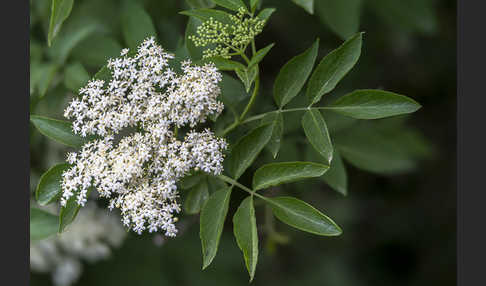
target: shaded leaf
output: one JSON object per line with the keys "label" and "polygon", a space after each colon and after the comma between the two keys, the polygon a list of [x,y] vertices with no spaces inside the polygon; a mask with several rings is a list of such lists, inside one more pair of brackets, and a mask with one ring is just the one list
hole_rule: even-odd
{"label": "shaded leaf", "polygon": [[342,194],[346,196],[347,194],[347,172],[341,157],[338,151],[334,149],[334,153],[330,168],[321,178],[333,189]]}
{"label": "shaded leaf", "polygon": [[201,25],[202,25],[202,21],[199,19],[195,17],[190,17],[187,24],[185,32],[185,42],[186,48],[192,60],[194,61],[198,60],[202,58],[204,48],[202,47],[196,47],[194,43],[190,38],[189,40],[189,36],[194,35],[196,35],[197,27]]}
{"label": "shaded leaf", "polygon": [[56,64],[48,63],[45,64],[35,64],[31,66],[30,81],[30,92],[31,96],[37,92],[40,99],[44,97],[59,67]]}
{"label": "shaded leaf", "polygon": [[280,163],[275,163],[267,164],[257,169],[253,177],[253,190],[258,190],[267,188],[271,186],[276,186],[281,184],[293,182],[309,178],[322,176],[329,168],[329,166],[311,162],[282,162]]}
{"label": "shaded leaf", "polygon": [[432,0],[410,0],[406,1],[396,0],[368,0],[369,6],[376,14],[376,15],[384,20],[388,24],[402,29],[406,31],[418,32],[427,35],[432,35],[438,31],[439,23],[436,10],[436,1]]}
{"label": "shaded leaf", "polygon": [[258,65],[257,67],[256,65],[251,68],[247,69],[236,69],[235,71],[237,75],[243,83],[245,87],[246,92],[249,92],[250,88],[258,73]]}
{"label": "shaded leaf", "polygon": [[255,212],[253,202],[253,197],[249,196],[242,201],[233,218],[234,233],[238,246],[243,253],[246,267],[250,276],[250,281],[253,281],[258,258],[258,237],[256,223]]}
{"label": "shaded leaf", "polygon": [[191,188],[184,202],[184,211],[189,214],[198,214],[204,204],[209,197],[208,186],[206,179],[202,179],[198,184]]}
{"label": "shaded leaf", "polygon": [[355,124],[359,122],[359,121],[353,118],[339,114],[331,110],[324,112],[324,118],[330,134],[352,127]]}
{"label": "shaded leaf", "polygon": [[224,106],[229,108],[236,117],[240,115],[243,110],[245,106],[243,103],[244,101],[249,99],[248,93],[246,92],[244,87],[242,83],[236,79],[231,76],[227,75],[226,73],[222,73],[223,77],[221,84],[221,95]]}
{"label": "shaded leaf", "polygon": [[262,20],[264,20],[266,21],[265,25],[268,21],[268,20],[270,17],[276,10],[275,8],[266,8],[262,10],[261,10],[257,17]]}
{"label": "shaded leaf", "polygon": [[274,83],[273,94],[275,101],[278,107],[281,108],[289,102],[297,95],[304,85],[311,72],[317,55],[319,43],[319,39],[317,39],[311,47],[301,54],[294,57],[281,68]]}
{"label": "shaded leaf", "polygon": [[261,121],[261,125],[271,124],[273,129],[272,136],[268,142],[267,147],[275,159],[278,154],[280,148],[282,135],[283,135],[284,125],[284,121],[282,113],[278,112],[273,112],[267,114]]}
{"label": "shaded leaf", "polygon": [[244,172],[253,162],[261,151],[269,141],[272,135],[272,125],[265,125],[256,128],[240,139],[233,147],[230,154],[224,161],[226,170],[232,175],[235,180],[239,178]]}
{"label": "shaded leaf", "polygon": [[48,137],[59,142],[72,147],[81,147],[87,140],[77,135],[72,132],[72,124],[67,121],[58,120],[36,115],[30,115],[30,120],[39,131],[39,132]]}
{"label": "shaded leaf", "polygon": [[56,200],[60,197],[61,193],[61,189],[62,173],[70,167],[69,164],[63,163],[62,164],[58,164],[52,167],[43,174],[40,179],[35,192],[36,199],[38,203],[42,206],[49,204]]}
{"label": "shaded leaf", "polygon": [[72,51],[72,57],[79,61],[83,63],[83,65],[95,68],[98,68],[105,65],[108,59],[112,58],[119,57],[122,47],[118,41],[114,38],[109,36],[103,35],[94,35],[85,39],[76,46]]}
{"label": "shaded leaf", "polygon": [[268,202],[272,209],[274,215],[281,221],[291,226],[304,231],[318,235],[327,236],[336,236],[341,234],[342,232],[341,228],[331,219],[310,205],[305,202],[293,197],[274,197],[272,198],[265,198],[265,201]]}
{"label": "shaded leaf", "polygon": [[232,25],[232,22],[229,14],[221,10],[210,9],[206,8],[201,8],[203,9],[197,9],[187,10],[179,12],[180,14],[196,18],[203,22],[208,20],[211,18],[224,24]]}
{"label": "shaded leaf", "polygon": [[207,175],[206,178],[207,178],[208,188],[211,193],[215,192],[227,187],[227,184],[223,181],[214,176],[210,175]]}
{"label": "shaded leaf", "polygon": [[311,109],[306,111],[302,119],[302,125],[306,136],[309,141],[314,148],[326,161],[329,165],[332,159],[333,148],[329,133],[325,122],[319,110]]}
{"label": "shaded leaf", "polygon": [[362,0],[320,0],[316,2],[315,10],[317,14],[323,23],[324,23],[336,34],[343,39],[347,39],[358,32],[360,21],[360,17]]}
{"label": "shaded leaf", "polygon": [[82,87],[89,81],[90,77],[88,73],[81,63],[77,62],[72,64],[67,67],[66,68],[64,72],[64,85],[70,90],[75,93],[77,93],[81,87]]}
{"label": "shaded leaf", "polygon": [[61,34],[58,38],[47,51],[50,58],[54,59],[57,63],[61,65],[65,63],[68,58],[73,50],[77,45],[81,43],[85,40],[95,32],[101,28],[98,24],[94,23],[86,25],[72,31]]}
{"label": "shaded leaf", "polygon": [[261,0],[250,0],[250,8],[252,13],[255,12],[256,9],[260,1]]}
{"label": "shaded leaf", "polygon": [[336,147],[344,159],[356,167],[371,172],[381,174],[394,174],[406,172],[415,168],[416,164],[412,155],[407,152],[408,147],[407,142],[400,139],[400,134],[404,131],[399,128],[384,132],[371,124],[359,124],[345,132],[337,134],[334,139]]}
{"label": "shaded leaf", "polygon": [[[62,206],[59,215],[59,224],[58,233],[62,233],[68,225],[72,223],[76,217],[81,207],[77,202],[77,196],[73,195],[67,201],[65,206]],[[86,197],[89,197],[89,193],[91,192],[92,188],[89,188]]]}
{"label": "shaded leaf", "polygon": [[51,12],[49,24],[48,39],[48,46],[51,46],[53,40],[59,32],[62,26],[63,22],[67,19],[71,12],[74,0],[52,0],[51,5]]}
{"label": "shaded leaf", "polygon": [[37,208],[32,208],[31,206],[30,211],[30,240],[40,240],[48,237],[56,233],[57,229],[58,217],[52,214]]}
{"label": "shaded leaf", "polygon": [[219,244],[220,237],[223,229],[224,223],[228,210],[231,192],[231,188],[226,188],[215,192],[211,195],[202,208],[200,216],[200,237],[202,246],[203,262],[203,269],[210,265],[216,254]]}
{"label": "shaded leaf", "polygon": [[[314,13],[314,0],[292,0],[292,2],[299,6],[303,8],[307,13],[312,14]],[[321,1],[322,0],[318,0],[317,2]],[[342,0],[338,0],[340,1]]]}
{"label": "shaded leaf", "polygon": [[359,33],[346,41],[339,47],[324,57],[314,71],[309,81],[307,88],[306,95],[309,101],[313,104],[318,102],[323,95],[333,90],[339,81],[348,73],[358,60],[361,52],[362,38],[363,33]]}
{"label": "shaded leaf", "polygon": [[242,0],[212,0],[215,4],[220,6],[231,10],[236,11],[241,7],[245,8],[246,11],[247,9],[247,8],[245,4],[244,4]]}
{"label": "shaded leaf", "polygon": [[124,1],[121,12],[121,25],[124,39],[129,48],[134,49],[140,44],[148,37],[155,36],[153,37],[157,38],[157,36],[155,28],[151,18],[141,5],[133,1]]}
{"label": "shaded leaf", "polygon": [[253,56],[248,65],[248,68],[250,68],[262,61],[263,59],[270,50],[274,45],[274,43],[272,43],[261,49],[257,51],[255,55]]}
{"label": "shaded leaf", "polygon": [[219,56],[215,57],[212,57],[203,59],[201,62],[202,63],[210,62],[214,63],[219,70],[228,71],[232,71],[238,69],[245,69],[246,67],[242,64],[238,62],[223,58]]}
{"label": "shaded leaf", "polygon": [[193,8],[211,8],[215,6],[215,4],[210,0],[186,0],[187,3]]}
{"label": "shaded leaf", "polygon": [[181,189],[186,190],[190,189],[198,184],[204,179],[206,178],[206,174],[205,174],[201,172],[197,172],[197,173],[185,176],[180,181],[179,179],[178,185]]}

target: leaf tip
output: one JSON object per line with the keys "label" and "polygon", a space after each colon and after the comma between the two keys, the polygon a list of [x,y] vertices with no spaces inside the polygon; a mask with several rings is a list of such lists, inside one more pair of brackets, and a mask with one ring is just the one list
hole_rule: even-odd
{"label": "leaf tip", "polygon": [[343,232],[340,226],[335,223],[333,225],[334,229],[334,233],[333,231],[332,236],[340,236]]}
{"label": "leaf tip", "polygon": [[205,270],[211,263],[212,259],[209,259],[203,258],[203,261],[202,270]]}

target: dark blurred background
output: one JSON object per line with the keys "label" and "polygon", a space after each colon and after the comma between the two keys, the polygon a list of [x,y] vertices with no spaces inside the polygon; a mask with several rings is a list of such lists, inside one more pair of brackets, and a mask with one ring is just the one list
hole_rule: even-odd
{"label": "dark blurred background", "polygon": [[[419,111],[405,118],[407,125],[421,133],[427,142],[427,156],[422,156],[413,170],[396,174],[377,174],[346,164],[348,175],[348,195],[344,197],[319,180],[306,184],[291,184],[285,190],[317,207],[333,218],[345,230],[340,237],[321,237],[297,231],[277,222],[276,229],[290,238],[290,243],[276,245],[268,242],[265,236],[261,236],[259,262],[252,285],[332,285],[347,286],[370,285],[428,285],[456,285],[456,131],[456,2],[451,0],[430,1],[430,11],[407,18],[409,22],[393,17],[393,13],[408,13],[399,6],[385,18],[374,5],[380,5],[380,1],[364,0],[361,6],[359,31],[365,31],[361,58],[354,68],[343,80],[330,98],[361,88],[382,88],[412,97],[423,106]],[[201,255],[198,220],[188,219],[184,221],[186,228],[181,236],[166,241],[160,246],[154,243],[154,235],[139,236],[131,232],[121,248],[115,250],[109,259],[93,264],[85,263],[83,274],[77,285],[248,285],[248,277],[241,254],[233,237],[231,219],[238,202],[232,202],[216,258],[208,269],[201,271]],[[312,16],[289,0],[263,0],[263,6],[277,8],[265,30],[256,40],[259,48],[275,41],[275,46],[261,65],[262,81],[261,108],[271,101],[273,81],[282,65],[292,57],[309,47],[316,37],[320,37],[319,59],[342,43],[342,39],[317,12]],[[184,31],[187,18],[176,13],[189,7],[183,1],[141,1],[157,27],[161,44],[170,49],[175,49],[177,41]],[[49,166],[43,161],[42,142],[31,149],[32,168],[42,170]],[[45,35],[40,25],[32,27],[31,38],[45,47]],[[35,274],[31,276],[32,285],[49,285],[49,275]],[[99,1],[75,1],[73,14],[82,7],[95,7]],[[96,53],[86,44],[81,53]],[[284,140],[298,138],[289,132]],[[258,219],[263,219],[263,213],[257,210]],[[302,151],[297,149],[296,157],[302,157]],[[102,7],[114,1],[103,1]],[[106,15],[105,21],[111,21],[111,15]],[[54,114],[50,108],[45,114]],[[91,13],[103,13],[101,9]],[[121,37],[114,32],[114,38]]]}

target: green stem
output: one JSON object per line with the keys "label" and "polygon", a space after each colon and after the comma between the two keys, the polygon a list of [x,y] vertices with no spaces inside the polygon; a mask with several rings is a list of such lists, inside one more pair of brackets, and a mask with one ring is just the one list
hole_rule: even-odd
{"label": "green stem", "polygon": [[258,74],[255,80],[255,85],[253,91],[253,93],[248,103],[240,117],[239,120],[241,122],[249,111],[253,104],[255,100],[258,93],[259,87],[259,76]]}
{"label": "green stem", "polygon": [[267,199],[263,196],[262,196],[249,188],[241,184],[235,180],[231,178],[224,175],[218,175],[217,178],[230,184],[236,186],[241,189],[247,192],[251,195],[254,195],[264,200],[266,200]]}
{"label": "green stem", "polygon": [[241,55],[241,56],[246,62],[248,65],[250,62],[250,61],[246,55],[245,55],[243,51],[240,55]]}
{"label": "green stem", "polygon": [[253,121],[258,120],[262,118],[266,115],[272,113],[283,113],[288,112],[303,111],[316,109],[319,110],[331,110],[334,108],[330,107],[305,107],[301,108],[296,108],[288,109],[276,110],[260,114],[253,116],[241,121],[239,124],[245,124]]}
{"label": "green stem", "polygon": [[237,117],[234,122],[226,128],[225,128],[221,134],[219,134],[220,137],[224,137],[224,136],[235,128],[240,124],[240,122]]}

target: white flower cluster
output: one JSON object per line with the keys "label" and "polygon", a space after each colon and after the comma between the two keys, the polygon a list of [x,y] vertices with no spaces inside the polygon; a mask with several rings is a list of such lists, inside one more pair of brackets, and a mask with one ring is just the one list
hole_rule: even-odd
{"label": "white flower cluster", "polygon": [[[79,153],[69,153],[67,161],[74,166],[63,174],[61,205],[65,205],[69,199],[76,195],[77,204],[85,205],[88,190],[92,187],[97,189],[101,197],[110,198],[110,209],[117,208],[121,210],[123,223],[139,234],[147,229],[151,232],[161,230],[165,231],[165,236],[175,236],[177,232],[174,223],[178,220],[173,214],[180,212],[180,206],[177,201],[178,195],[176,183],[193,169],[216,175],[222,173],[223,151],[227,145],[225,139],[217,138],[208,128],[201,132],[191,129],[187,132],[183,141],[177,138],[177,128],[185,126],[193,128],[199,123],[204,123],[209,115],[218,115],[223,109],[223,103],[216,100],[221,91],[218,85],[222,77],[214,65],[194,66],[188,61],[181,63],[182,75],[178,75],[169,67],[168,60],[174,57],[155,44],[153,37],[142,42],[133,58],[128,55],[128,49],[123,49],[121,57],[107,62],[113,77],[106,87],[103,80],[93,80],[80,90],[81,99],[74,99],[65,111],[65,116],[74,119],[73,131],[81,136],[96,135],[102,137],[84,145]],[[132,127],[135,131],[124,137],[116,144],[115,138],[121,137],[120,131]]]}
{"label": "white flower cluster", "polygon": [[[30,264],[32,271],[44,273],[45,272],[51,272],[53,283],[57,286],[67,286],[72,284],[80,277],[82,270],[82,265],[81,260],[85,260],[89,262],[95,262],[110,256],[112,247],[118,248],[124,240],[126,233],[118,221],[116,216],[109,215],[103,210],[99,208],[94,204],[90,204],[83,212],[80,212],[77,218],[62,235],[57,235],[38,241],[31,241],[30,246]],[[56,213],[56,208],[42,207],[48,211]]]}

